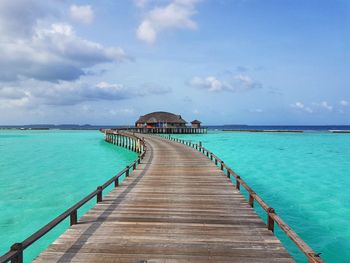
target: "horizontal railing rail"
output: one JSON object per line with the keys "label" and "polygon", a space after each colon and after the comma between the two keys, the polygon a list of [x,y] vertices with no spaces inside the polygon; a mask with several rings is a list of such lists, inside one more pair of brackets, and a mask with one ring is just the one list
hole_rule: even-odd
{"label": "horizontal railing rail", "polygon": [[275,223],[279,226],[282,231],[286,234],[307,258],[309,263],[320,263],[324,262],[319,255],[322,253],[316,253],[291,227],[278,216],[275,210],[271,207],[257,194],[248,185],[244,180],[216,155],[204,147],[200,141],[198,144],[188,140],[184,140],[168,135],[166,136],[160,136],[162,137],[186,145],[195,149],[207,156],[209,159],[215,163],[215,165],[219,165],[220,169],[225,172],[226,175],[230,180],[232,175],[235,182],[235,186],[237,190],[241,190],[241,186],[249,193],[248,202],[251,207],[254,207],[254,202],[257,202],[267,214],[267,228],[274,233],[274,229]]}
{"label": "horizontal railing rail", "polygon": [[[130,170],[135,170],[138,164],[140,164],[146,153],[146,145],[143,138],[142,139],[132,134],[114,131],[112,130],[100,130],[105,133],[105,138],[107,142],[115,143],[138,153],[138,158],[117,174],[100,186],[99,186],[92,192],[61,214],[47,224],[43,227],[20,243],[16,243],[11,246],[9,251],[0,257],[0,263],[8,262],[15,263],[23,263],[23,251],[39,239],[44,236],[64,220],[70,217],[70,226],[74,225],[78,223],[78,209],[80,208],[92,199],[96,197],[96,203],[102,202],[103,198],[103,190],[112,184],[116,187],[119,185],[119,178],[125,174],[126,178],[130,174]],[[118,143],[113,138],[118,138]]]}

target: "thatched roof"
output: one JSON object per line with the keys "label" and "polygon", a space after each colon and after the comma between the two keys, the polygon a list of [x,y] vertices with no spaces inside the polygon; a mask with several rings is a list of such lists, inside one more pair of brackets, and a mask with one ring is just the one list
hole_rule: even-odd
{"label": "thatched roof", "polygon": [[183,119],[182,119],[181,115],[177,115],[172,113],[167,112],[163,112],[159,111],[160,112],[154,112],[141,116],[140,117],[137,121],[136,123],[162,123],[166,122],[167,123],[182,124],[186,124],[187,122]]}
{"label": "thatched roof", "polygon": [[200,124],[202,123],[198,120],[194,120],[190,123],[193,124]]}

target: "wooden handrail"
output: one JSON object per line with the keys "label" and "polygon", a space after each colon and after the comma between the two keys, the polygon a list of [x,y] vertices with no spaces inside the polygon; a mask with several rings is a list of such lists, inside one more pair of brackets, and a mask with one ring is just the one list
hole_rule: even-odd
{"label": "wooden handrail", "polygon": [[267,228],[273,232],[274,232],[274,223],[276,223],[283,231],[296,245],[300,250],[307,258],[309,263],[321,263],[325,262],[321,258],[319,253],[317,254],[285,221],[276,214],[275,210],[268,205],[259,195],[255,193],[241,177],[230,168],[218,157],[207,149],[203,147],[201,142],[195,144],[190,141],[181,140],[173,137],[169,136],[161,136],[167,139],[187,145],[197,150],[202,153],[206,156],[217,165],[220,164],[221,171],[225,169],[228,177],[231,178],[231,174],[236,180],[236,189],[240,190],[240,186],[243,186],[248,193],[249,194],[249,198],[248,202],[251,207],[253,207],[255,201],[260,205],[267,214]]}
{"label": "wooden handrail", "polygon": [[[98,202],[102,201],[102,191],[114,182],[116,188],[119,184],[119,178],[124,174],[128,174],[131,168],[134,170],[144,157],[147,148],[144,140],[134,135],[127,133],[120,133],[119,131],[118,135],[130,138],[135,141],[132,143],[139,142],[142,148],[138,158],[117,174],[100,186],[97,187],[95,191],[92,192],[61,214],[47,224],[43,227],[20,243],[16,243],[12,245],[9,251],[0,257],[0,263],[8,262],[10,261],[13,263],[23,263],[23,251],[39,239],[45,235],[64,220],[70,216],[70,224],[73,225],[78,223],[77,214],[77,210],[96,196]],[[107,135],[116,135],[115,131],[107,130],[100,130]],[[123,145],[126,147],[130,146],[129,148],[139,153],[139,149],[134,148],[129,145]]]}

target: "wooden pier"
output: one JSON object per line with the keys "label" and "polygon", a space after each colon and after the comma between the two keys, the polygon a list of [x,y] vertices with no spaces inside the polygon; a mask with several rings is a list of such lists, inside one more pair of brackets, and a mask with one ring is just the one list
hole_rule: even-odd
{"label": "wooden pier", "polygon": [[149,128],[145,127],[143,128],[133,127],[129,127],[127,128],[122,128],[116,129],[114,130],[128,131],[136,133],[149,134],[203,134],[207,133],[207,128],[202,128],[182,127],[155,127]]}
{"label": "wooden pier", "polygon": [[[9,252],[0,258],[0,262],[22,262],[24,249],[44,235],[65,218],[70,217],[71,227],[36,258],[35,262],[153,262],[295,262],[272,231],[276,222],[307,256],[309,262],[322,262],[321,258],[294,232],[277,215],[258,195],[253,192],[241,178],[216,156],[201,145],[172,138],[167,139],[159,136],[141,135],[111,131],[105,131],[107,141],[130,149],[140,154],[134,162],[82,200],[27,239],[20,243],[14,244]],[[96,197],[97,204],[78,220],[77,210],[92,197]],[[253,209],[254,202],[260,204],[268,214],[266,225]],[[246,200],[240,191],[240,187],[249,188],[249,200]],[[114,184],[115,188],[103,197],[102,191],[110,184]],[[120,184],[119,179],[124,174],[128,177]],[[231,183],[231,178],[237,180],[234,188]]]}

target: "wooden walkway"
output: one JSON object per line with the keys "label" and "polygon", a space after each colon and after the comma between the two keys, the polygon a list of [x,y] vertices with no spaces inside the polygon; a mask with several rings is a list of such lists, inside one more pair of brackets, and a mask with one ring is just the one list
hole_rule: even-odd
{"label": "wooden walkway", "polygon": [[267,228],[265,224],[250,206],[238,190],[234,188],[224,173],[202,154],[194,149],[163,138],[144,135],[148,150],[142,162],[125,181],[115,188],[79,220],[78,224],[72,226],[36,258],[35,262],[178,262],[295,262],[279,241]]}

